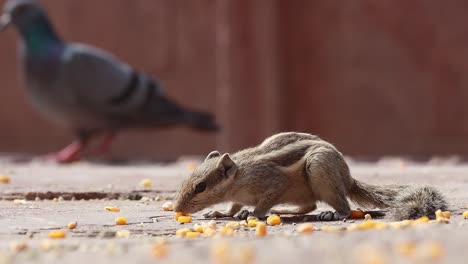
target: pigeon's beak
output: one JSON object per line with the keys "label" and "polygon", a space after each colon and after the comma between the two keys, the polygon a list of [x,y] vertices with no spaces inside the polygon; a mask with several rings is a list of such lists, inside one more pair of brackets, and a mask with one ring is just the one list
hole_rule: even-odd
{"label": "pigeon's beak", "polygon": [[11,22],[11,16],[9,14],[5,13],[4,14],[0,16],[0,32],[4,31],[9,25]]}

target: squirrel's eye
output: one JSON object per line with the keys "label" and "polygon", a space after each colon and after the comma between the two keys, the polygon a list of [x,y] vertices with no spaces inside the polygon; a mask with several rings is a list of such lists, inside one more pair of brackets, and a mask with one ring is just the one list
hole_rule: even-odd
{"label": "squirrel's eye", "polygon": [[200,182],[202,183],[197,184],[195,188],[195,193],[199,193],[203,192],[206,188],[206,183],[204,182]]}

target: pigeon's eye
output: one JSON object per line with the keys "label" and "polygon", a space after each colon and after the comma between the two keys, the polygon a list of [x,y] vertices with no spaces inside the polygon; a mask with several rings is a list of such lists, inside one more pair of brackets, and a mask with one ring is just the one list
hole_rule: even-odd
{"label": "pigeon's eye", "polygon": [[197,184],[195,188],[195,193],[200,193],[204,191],[205,191],[206,187],[206,183],[204,182],[200,182],[202,183]]}

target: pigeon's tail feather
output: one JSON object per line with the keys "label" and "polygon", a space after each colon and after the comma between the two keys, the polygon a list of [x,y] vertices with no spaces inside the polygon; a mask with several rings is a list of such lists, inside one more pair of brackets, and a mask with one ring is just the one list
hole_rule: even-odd
{"label": "pigeon's tail feather", "polygon": [[196,129],[208,131],[216,131],[220,130],[220,126],[216,123],[215,117],[211,114],[209,113],[197,111],[186,111],[184,115],[185,122],[190,126]]}

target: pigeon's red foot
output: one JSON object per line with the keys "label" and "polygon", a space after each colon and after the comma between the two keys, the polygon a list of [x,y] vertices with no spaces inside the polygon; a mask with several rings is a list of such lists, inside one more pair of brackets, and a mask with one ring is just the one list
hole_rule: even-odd
{"label": "pigeon's red foot", "polygon": [[116,134],[112,133],[105,136],[97,148],[92,151],[92,154],[97,155],[101,155],[106,154],[110,152],[111,146],[115,137],[115,135]]}
{"label": "pigeon's red foot", "polygon": [[49,160],[53,160],[59,163],[69,163],[73,162],[78,161],[81,159],[81,154],[84,147],[84,144],[79,142],[74,142],[69,145],[63,149],[58,152],[49,154],[42,157]]}

